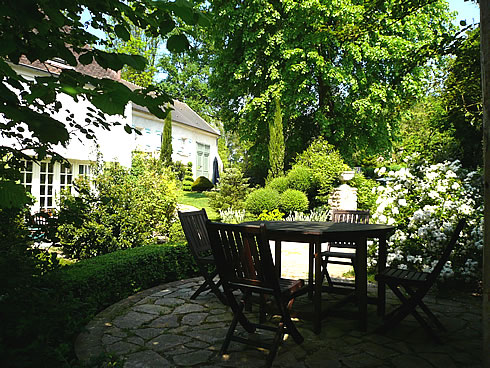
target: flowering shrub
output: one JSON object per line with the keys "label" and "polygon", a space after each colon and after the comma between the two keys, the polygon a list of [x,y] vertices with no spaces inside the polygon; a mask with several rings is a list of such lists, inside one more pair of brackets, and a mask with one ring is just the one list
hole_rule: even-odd
{"label": "flowering shrub", "polygon": [[[481,176],[476,172],[466,172],[458,161],[430,165],[426,163],[416,167],[402,168],[397,171],[386,172],[385,168],[376,169],[378,175],[387,179],[387,185],[374,188],[378,195],[377,210],[372,214],[373,223],[396,224],[396,231],[388,242],[388,264],[402,268],[430,271],[437,262],[453,231],[458,220],[463,217],[467,217],[467,224],[462,233],[448,263],[445,266],[441,274],[442,278],[453,278],[468,281],[478,280],[481,275],[481,265],[483,242],[483,208]],[[375,246],[370,246],[370,263],[374,260]]]}

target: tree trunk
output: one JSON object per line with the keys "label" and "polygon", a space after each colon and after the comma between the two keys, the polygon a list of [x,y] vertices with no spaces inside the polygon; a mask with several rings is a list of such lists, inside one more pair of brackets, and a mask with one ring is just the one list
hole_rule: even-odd
{"label": "tree trunk", "polygon": [[480,0],[480,21],[481,53],[482,87],[483,109],[483,124],[484,128],[483,135],[484,183],[484,237],[483,260],[483,304],[482,308],[483,320],[483,367],[490,368],[490,150],[489,146],[490,140],[490,0]]}

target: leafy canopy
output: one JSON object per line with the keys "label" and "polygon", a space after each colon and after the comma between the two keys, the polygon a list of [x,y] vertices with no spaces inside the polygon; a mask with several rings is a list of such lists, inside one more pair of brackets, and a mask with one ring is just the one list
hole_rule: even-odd
{"label": "leafy canopy", "polygon": [[[56,144],[66,145],[69,139],[69,131],[78,130],[89,139],[95,139],[93,127],[108,129],[117,124],[106,121],[106,115],[123,114],[127,103],[131,101],[147,108],[157,117],[165,118],[166,112],[160,107],[171,100],[167,94],[161,92],[154,86],[133,90],[114,80],[96,78],[80,72],[83,67],[95,62],[102,67],[117,71],[126,66],[143,71],[147,62],[143,56],[103,50],[111,45],[114,38],[130,41],[130,22],[144,30],[146,35],[166,38],[168,50],[180,53],[188,48],[187,37],[176,24],[191,24],[206,23],[204,16],[193,9],[191,4],[184,0],[164,1],[141,0],[136,2],[127,2],[119,0],[83,0],[77,1],[51,0],[19,0],[0,3],[0,77],[3,82],[0,87],[0,138],[17,142],[16,146],[1,142],[0,155],[3,159],[0,166],[0,192],[15,179],[23,157],[28,159],[27,153],[34,153],[38,160],[50,156],[61,160],[55,149]],[[61,72],[52,73],[53,68],[44,76],[27,79],[14,72],[14,65],[22,61],[34,63],[41,68],[47,68],[49,60],[62,60],[66,65]],[[74,101],[87,100],[93,105],[83,121],[76,120],[75,116],[56,99],[62,93],[71,96]],[[108,39],[100,39],[87,31],[87,27],[109,34]],[[90,14],[89,20],[82,24],[81,17],[82,11]],[[126,124],[125,130],[130,133],[133,129]],[[2,205],[13,202],[5,200]]]}
{"label": "leafy canopy", "polygon": [[268,122],[273,116],[273,98],[280,94],[286,141],[286,161],[290,162],[296,153],[304,150],[314,137],[323,136],[348,158],[357,151],[378,152],[390,149],[392,135],[397,129],[400,108],[408,101],[419,94],[426,75],[427,61],[437,57],[451,40],[452,26],[447,4],[443,1],[373,1],[361,2],[349,0],[332,1],[318,0],[251,1],[238,4],[222,0],[210,0],[213,19],[211,31],[212,46],[216,57],[212,60],[213,72],[210,79],[214,100],[221,109],[221,117],[225,124],[225,129],[238,132],[242,140],[253,143],[249,153],[254,159],[253,175],[266,176],[267,147],[262,142],[267,133]]}

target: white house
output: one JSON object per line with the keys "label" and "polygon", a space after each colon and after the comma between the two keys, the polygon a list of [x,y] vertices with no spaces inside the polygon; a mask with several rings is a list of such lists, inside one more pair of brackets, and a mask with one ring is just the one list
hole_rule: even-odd
{"label": "white house", "polygon": [[[160,148],[164,121],[154,116],[144,107],[129,103],[125,110],[124,116],[108,116],[107,121],[118,121],[122,125],[114,127],[109,131],[98,128],[92,128],[97,138],[96,142],[87,139],[78,132],[71,132],[71,138],[67,147],[58,147],[57,152],[69,161],[71,166],[66,168],[57,163],[46,161],[39,164],[31,162],[27,163],[23,176],[23,183],[37,200],[32,210],[34,212],[56,208],[56,195],[65,187],[71,187],[73,179],[79,175],[90,175],[90,166],[96,159],[97,151],[101,154],[104,161],[116,161],[128,168],[131,164],[132,152],[136,150],[157,154]],[[192,162],[194,178],[204,176],[211,179],[214,158],[217,158],[220,168],[222,164],[218,154],[218,143],[219,131],[212,127],[185,103],[174,100],[172,115],[172,133],[173,161],[180,161],[185,164]],[[60,60],[49,61],[45,64],[31,63],[25,59],[18,65],[12,65],[15,71],[27,78],[31,79],[49,73],[59,73],[63,68],[73,68]],[[110,78],[121,82],[133,89],[137,86],[121,79],[119,74],[111,70],[107,70],[94,63],[86,66],[80,65],[75,68],[79,71],[98,78]],[[58,100],[75,115],[75,120],[80,123],[84,121],[90,105],[88,101],[81,100],[77,102],[67,95],[59,94]],[[123,127],[126,123],[140,131],[142,135],[125,133]],[[6,138],[0,137],[1,144],[9,144]],[[66,117],[56,116],[62,120]]]}

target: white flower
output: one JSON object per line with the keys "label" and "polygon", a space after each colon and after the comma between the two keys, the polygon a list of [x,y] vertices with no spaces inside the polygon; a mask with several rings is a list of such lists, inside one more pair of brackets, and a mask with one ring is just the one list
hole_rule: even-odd
{"label": "white flower", "polygon": [[395,215],[399,214],[399,211],[397,207],[393,207],[392,210],[393,215]]}
{"label": "white flower", "polygon": [[405,207],[403,206],[407,206],[407,202],[405,198],[400,198],[398,201],[398,203],[399,205]]}
{"label": "white flower", "polygon": [[458,182],[454,182],[451,187],[453,190],[456,190],[460,188],[460,184]]}

